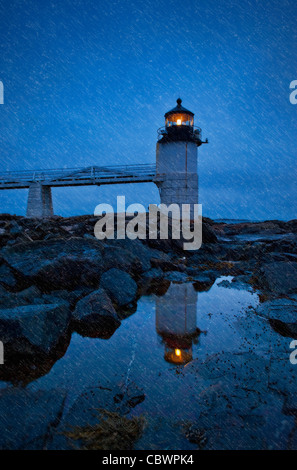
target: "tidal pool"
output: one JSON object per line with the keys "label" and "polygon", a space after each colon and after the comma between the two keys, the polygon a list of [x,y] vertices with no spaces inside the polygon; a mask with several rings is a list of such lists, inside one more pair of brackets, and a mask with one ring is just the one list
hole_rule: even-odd
{"label": "tidal pool", "polygon": [[[55,362],[47,374],[32,381],[25,386],[26,393],[33,396],[43,396],[43,392],[54,397],[63,394],[63,405],[59,412],[59,418],[51,423],[51,435],[43,436],[42,448],[67,448],[66,441],[60,438],[60,431],[68,422],[72,423],[72,415],[76,412],[75,423],[87,424],[87,413],[83,412],[90,394],[96,407],[100,408],[101,393],[116,390],[123,396],[133,386],[141,397],[129,411],[128,416],[144,416],[146,424],[142,436],[134,445],[134,449],[173,449],[177,450],[208,449],[237,449],[294,448],[296,443],[294,406],[292,392],[296,385],[296,372],[289,360],[291,339],[282,337],[271,328],[268,321],[257,314],[259,299],[257,294],[249,290],[234,288],[230,277],[220,277],[207,292],[197,292],[191,283],[171,283],[164,295],[143,296],[138,302],[136,312],[123,320],[121,325],[109,339],[83,337],[76,333],[72,333],[70,343],[63,357]],[[2,439],[2,448],[40,448],[39,437],[32,444],[28,444],[28,434],[33,425],[28,430],[25,417],[31,415],[34,424],[34,404],[28,399],[20,411],[24,430],[18,429],[15,439],[11,430],[18,422],[11,417],[12,411],[8,407],[8,396],[13,409],[18,402],[18,393],[23,394],[23,388],[1,381],[0,412],[8,437]],[[37,421],[47,414],[46,401],[42,411],[36,414]]]}

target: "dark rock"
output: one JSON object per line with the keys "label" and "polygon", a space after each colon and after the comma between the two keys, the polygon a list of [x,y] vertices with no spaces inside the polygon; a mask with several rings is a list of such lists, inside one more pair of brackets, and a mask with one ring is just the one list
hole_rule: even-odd
{"label": "dark rock", "polygon": [[136,299],[137,291],[137,283],[133,280],[129,274],[119,269],[113,268],[104,273],[101,278],[100,285],[107,293],[113,302],[115,302],[119,306],[123,306],[128,304],[132,302]]}
{"label": "dark rock", "polygon": [[95,287],[99,285],[100,277],[102,270],[101,258],[96,261],[85,260],[84,258],[75,256],[64,256],[52,261],[42,267],[34,277],[34,281],[39,288],[44,292],[49,292],[53,290],[63,289],[68,290],[78,289],[84,286],[91,286]]}
{"label": "dark rock", "polygon": [[71,309],[73,309],[78,301],[85,296],[91,293],[93,290],[89,288],[83,288],[71,291],[61,290],[53,291],[49,294],[43,294],[37,286],[33,285],[28,288],[16,293],[5,291],[7,290],[0,291],[0,308],[4,309],[27,305],[53,304],[68,303]]}
{"label": "dark rock", "polygon": [[[54,303],[56,302],[65,301],[69,303],[71,309],[73,309],[79,300],[83,298],[89,294],[93,291],[92,288],[83,287],[83,288],[78,289],[69,291],[65,290],[61,290],[53,291],[49,294],[43,294],[42,297],[45,303]],[[38,300],[37,298],[37,302],[38,304]]]}
{"label": "dark rock", "polygon": [[17,235],[22,233],[22,229],[19,224],[15,221],[12,221],[10,224],[10,234]]}
{"label": "dark rock", "polygon": [[100,278],[102,262],[102,244],[97,240],[88,240],[76,238],[65,241],[63,240],[55,240],[39,241],[21,244],[11,247],[3,249],[3,257],[8,264],[17,272],[27,279],[28,282],[35,283],[44,291],[63,289],[74,289],[83,285],[98,285]]}
{"label": "dark rock", "polygon": [[220,282],[217,285],[224,288],[231,288],[232,286],[231,282],[228,280],[224,280]]}
{"label": "dark rock", "polygon": [[0,213],[0,221],[4,221],[6,222],[12,220],[17,220],[21,218],[21,216],[17,216],[13,214],[6,213],[2,213],[1,215]]}
{"label": "dark rock", "polygon": [[16,351],[16,353],[35,354],[39,351],[45,353],[49,353],[57,344],[60,338],[66,331],[68,327],[70,318],[70,311],[67,302],[58,304],[29,305],[0,310],[0,336],[3,343]]}
{"label": "dark rock", "polygon": [[229,287],[234,288],[240,290],[248,290],[252,291],[252,288],[250,284],[250,275],[239,275],[235,277],[234,277],[231,282],[231,286]]}
{"label": "dark rock", "polygon": [[137,310],[137,302],[135,301],[132,302],[124,306],[118,308],[117,311],[118,318],[122,321],[134,314]]}
{"label": "dark rock", "polygon": [[253,274],[252,281],[256,287],[261,289],[266,290],[278,295],[281,294],[285,294],[295,292],[297,292],[297,262],[276,262],[272,263],[269,263],[259,267]]}
{"label": "dark rock", "polygon": [[164,279],[164,275],[163,271],[159,268],[153,268],[143,273],[142,276],[137,279],[137,282],[139,290],[139,295],[148,295],[154,293],[156,289],[157,290],[159,289],[160,283],[162,283]]}
{"label": "dark rock", "polygon": [[285,337],[288,337],[293,339],[297,339],[297,323],[286,323],[280,320],[276,319],[269,319],[270,324],[274,330],[275,331]]}
{"label": "dark rock", "polygon": [[[112,246],[105,251],[103,259],[104,270],[108,270],[114,268],[120,269],[131,274],[139,274],[143,272],[144,268],[143,264],[139,258],[132,252],[120,247]],[[150,263],[145,268],[150,270]]]}
{"label": "dark rock", "polygon": [[108,338],[112,335],[115,329],[119,327],[121,323],[117,315],[109,297],[104,290],[100,288],[78,301],[72,317],[75,323],[77,331],[82,335],[95,337]]}
{"label": "dark rock", "polygon": [[202,227],[202,245],[203,243],[208,244],[217,243],[218,241],[217,237],[212,227],[207,223],[203,222]]}
{"label": "dark rock", "polygon": [[207,291],[211,288],[215,281],[216,277],[214,273],[202,273],[198,275],[195,275],[194,279],[193,286],[196,292],[200,292]]}
{"label": "dark rock", "polygon": [[0,258],[0,284],[6,289],[13,292],[23,289],[29,285],[28,280],[20,273],[16,270],[11,267],[3,258]]}
{"label": "dark rock", "polygon": [[220,224],[219,227],[215,224],[214,228],[216,232],[218,230],[226,235],[259,234],[262,236],[273,234],[281,234],[286,232],[286,227],[284,223],[280,221],[266,221],[264,222],[247,222],[232,224]]}
{"label": "dark rock", "polygon": [[297,219],[295,219],[290,221],[286,223],[287,230],[288,230],[294,233],[297,233]]}
{"label": "dark rock", "polygon": [[265,255],[265,262],[266,264],[269,263],[281,261],[285,262],[290,261],[297,262],[297,254],[282,252],[270,252]]}
{"label": "dark rock", "polygon": [[165,279],[171,281],[180,283],[185,282],[188,280],[188,274],[183,272],[175,271],[169,271],[165,273],[164,278]]}
{"label": "dark rock", "polygon": [[[111,269],[112,267],[116,267],[119,269],[126,269],[126,265],[128,265],[129,272],[140,273],[147,271],[152,267],[152,259],[159,259],[165,261],[170,261],[170,257],[164,253],[156,249],[151,248],[146,244],[137,239],[135,240],[125,239],[123,240],[108,240],[106,243],[106,247],[104,260],[111,260],[109,266],[105,261],[105,268]],[[110,256],[109,253],[113,253],[112,249],[116,249],[113,256]],[[125,255],[124,257],[119,254],[121,250]],[[111,264],[113,262],[117,263],[117,265]],[[119,261],[116,257],[119,255]]]}
{"label": "dark rock", "polygon": [[178,267],[177,264],[176,264],[170,260],[167,259],[153,258],[151,260],[152,267],[155,268],[161,269],[163,271],[178,271]]}
{"label": "dark rock", "polygon": [[282,298],[280,299],[276,299],[264,302],[265,303],[260,304],[256,310],[256,314],[267,319],[279,320],[286,323],[297,323],[297,301],[293,298]]}
{"label": "dark rock", "polygon": [[171,283],[171,281],[166,279],[163,277],[161,278],[151,278],[153,279],[147,281],[145,280],[142,282],[139,288],[139,294],[142,295],[149,295],[154,294],[158,296],[164,296],[167,291]]}
{"label": "dark rock", "polygon": [[7,289],[16,289],[18,283],[16,278],[13,273],[11,268],[4,262],[2,262],[0,266],[0,284],[6,288]]}
{"label": "dark rock", "polygon": [[146,240],[146,244],[153,249],[166,253],[172,254],[175,252],[181,253],[183,250],[183,242],[180,240],[165,239],[161,239],[157,238],[159,239],[148,239]]}
{"label": "dark rock", "polygon": [[265,243],[257,242],[253,242],[255,243],[245,243],[240,252],[239,260],[248,261],[252,260],[253,259],[257,260],[261,260],[264,254],[265,254],[265,250],[267,246]]}
{"label": "dark rock", "polygon": [[153,268],[143,273],[141,280],[141,281],[145,283],[148,282],[160,281],[161,280],[164,278],[164,274],[161,268]]}
{"label": "dark rock", "polygon": [[16,293],[8,292],[0,294],[0,308],[4,309],[7,308],[12,308],[14,307],[39,303],[39,304],[46,303],[42,299],[42,294],[39,289],[35,286],[30,286],[30,287],[21,291]]}
{"label": "dark rock", "polygon": [[15,343],[5,344],[5,358],[4,363],[0,368],[0,380],[2,381],[9,382],[16,386],[25,386],[41,377],[48,374],[56,362],[64,356],[70,343],[71,337],[71,331],[69,330],[60,337],[57,344],[48,352],[40,351],[32,346],[30,347],[23,342],[18,344]]}
{"label": "dark rock", "polygon": [[41,267],[58,258],[70,256],[75,257],[79,257],[87,262],[90,261],[96,262],[101,259],[101,256],[103,249],[101,242],[97,240],[87,240],[80,238],[72,238],[68,240],[57,239],[27,243],[18,245],[10,248],[5,248],[3,251],[3,257],[9,265],[21,272],[26,276],[31,277],[35,276],[39,271]]}
{"label": "dark rock", "polygon": [[[169,221],[168,234],[168,239],[160,239],[160,232],[158,230],[157,239],[148,239],[147,242],[149,246],[153,247],[166,252],[182,252],[189,255],[193,253],[197,252],[197,250],[192,251],[184,251],[184,243],[190,242],[193,240],[187,240],[183,238],[182,231],[180,235],[180,239],[172,239],[172,227]],[[202,227],[202,244],[213,244],[218,242],[217,237],[211,225],[203,220]],[[191,223],[191,230],[192,232],[194,227]]]}
{"label": "dark rock", "polygon": [[10,294],[0,283],[0,299],[2,299],[2,297],[9,297],[9,293]]}
{"label": "dark rock", "polygon": [[282,240],[273,241],[268,242],[270,243],[266,243],[267,247],[267,252],[273,253],[284,253],[297,254],[297,239],[296,234],[292,236],[288,236],[285,238],[280,239]]}
{"label": "dark rock", "polygon": [[248,276],[239,276],[231,280],[224,280],[218,283],[217,286],[225,288],[241,290],[247,290],[252,291],[252,287],[248,284],[249,278]]}

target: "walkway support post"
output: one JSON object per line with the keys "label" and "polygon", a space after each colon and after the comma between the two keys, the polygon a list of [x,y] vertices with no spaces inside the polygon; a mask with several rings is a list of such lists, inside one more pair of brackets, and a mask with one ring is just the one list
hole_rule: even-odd
{"label": "walkway support post", "polygon": [[30,185],[29,189],[26,216],[33,218],[43,218],[50,217],[54,216],[53,209],[51,190],[51,186],[42,185],[40,182],[35,182]]}

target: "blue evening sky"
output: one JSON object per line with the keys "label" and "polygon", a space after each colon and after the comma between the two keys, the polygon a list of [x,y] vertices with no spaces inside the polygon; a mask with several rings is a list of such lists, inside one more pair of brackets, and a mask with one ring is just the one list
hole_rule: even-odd
{"label": "blue evening sky", "polygon": [[[48,0],[1,0],[0,5],[0,80],[4,83],[5,103],[0,106],[0,156],[1,170],[13,170],[135,163],[154,163],[157,129],[164,124],[164,113],[173,107],[178,96],[183,99],[183,105],[195,113],[195,124],[201,127],[210,143],[199,148],[199,193],[204,215],[214,218],[285,219],[296,218],[297,189],[296,184],[297,169],[296,165],[297,107],[289,103],[290,82],[297,79],[297,0],[220,0],[146,0]],[[102,202],[114,203],[117,195],[126,195],[127,203],[138,202],[146,205],[159,202],[158,189],[152,184],[96,187],[62,188],[53,190],[55,214],[66,216],[93,212],[96,205]],[[27,190],[0,191],[0,212],[25,213]]]}

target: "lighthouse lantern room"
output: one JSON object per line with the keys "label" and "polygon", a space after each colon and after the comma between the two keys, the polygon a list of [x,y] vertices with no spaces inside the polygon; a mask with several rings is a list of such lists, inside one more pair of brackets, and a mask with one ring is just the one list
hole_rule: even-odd
{"label": "lighthouse lantern room", "polygon": [[177,106],[170,111],[168,111],[165,115],[165,127],[167,128],[176,125],[184,125],[193,127],[194,123],[194,114],[190,111],[185,108],[181,105],[182,101],[179,97],[177,100]]}
{"label": "lighthouse lantern room", "polygon": [[172,141],[187,141],[192,142],[196,144],[196,146],[200,146],[202,143],[207,143],[207,139],[205,142],[202,141],[202,130],[198,127],[194,126],[194,114],[190,111],[182,106],[182,101],[179,97],[177,100],[177,106],[165,113],[165,126],[160,128],[158,131],[158,141],[164,143]]}

